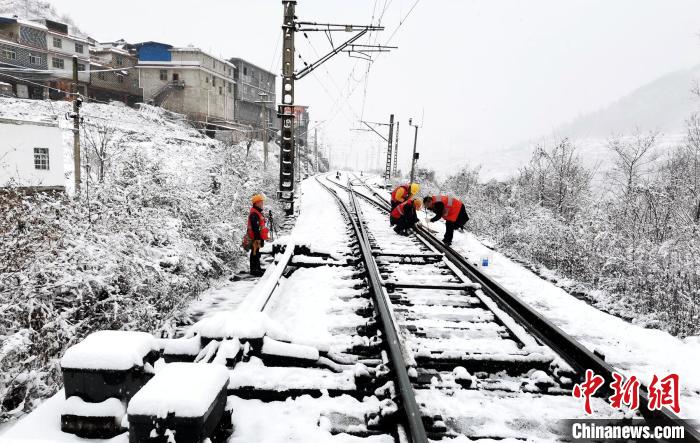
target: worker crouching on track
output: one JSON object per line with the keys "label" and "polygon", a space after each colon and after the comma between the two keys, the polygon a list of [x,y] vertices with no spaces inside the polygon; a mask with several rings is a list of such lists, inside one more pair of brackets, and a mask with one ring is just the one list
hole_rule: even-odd
{"label": "worker crouching on track", "polygon": [[424,202],[426,208],[437,214],[429,221],[434,222],[444,217],[446,226],[443,242],[448,246],[452,244],[454,230],[463,228],[468,221],[469,217],[463,204],[461,201],[453,197],[442,195],[437,196],[429,196],[425,197]]}
{"label": "worker crouching on track", "polygon": [[260,262],[260,250],[264,245],[264,241],[269,239],[269,230],[266,226],[266,220],[263,214],[264,195],[260,194],[256,194],[251,198],[252,205],[248,219],[247,232],[250,248],[250,274],[257,276],[263,275],[263,271]]}
{"label": "worker crouching on track", "polygon": [[390,214],[390,222],[391,226],[394,226],[394,230],[401,235],[407,235],[406,231],[414,226],[418,221],[417,212],[422,208],[422,201],[419,199],[408,199],[395,207]]}
{"label": "worker crouching on track", "polygon": [[400,185],[393,190],[391,194],[391,206],[392,210],[401,203],[417,195],[420,190],[420,186],[414,182],[410,184],[406,184]]}

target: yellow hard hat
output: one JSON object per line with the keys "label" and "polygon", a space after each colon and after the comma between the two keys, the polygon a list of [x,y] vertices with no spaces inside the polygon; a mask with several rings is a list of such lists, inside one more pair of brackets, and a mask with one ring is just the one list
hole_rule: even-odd
{"label": "yellow hard hat", "polygon": [[265,198],[264,194],[255,194],[251,199],[252,204],[255,204],[259,202],[264,202]]}
{"label": "yellow hard hat", "polygon": [[410,186],[410,191],[411,195],[417,195],[420,190],[420,185],[416,183],[412,183]]}
{"label": "yellow hard hat", "polygon": [[413,203],[414,207],[416,210],[420,210],[422,208],[423,204],[422,200],[418,198],[419,199],[414,199]]}

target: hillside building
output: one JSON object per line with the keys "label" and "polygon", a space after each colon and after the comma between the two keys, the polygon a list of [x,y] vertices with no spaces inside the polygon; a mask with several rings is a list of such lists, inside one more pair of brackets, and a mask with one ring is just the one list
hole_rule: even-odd
{"label": "hillside building", "polygon": [[139,83],[138,72],[136,68],[139,59],[134,51],[123,39],[115,42],[101,43],[94,42],[90,48],[91,70],[87,96],[91,99],[104,102],[112,100],[120,101],[132,105],[143,100],[143,93]]}
{"label": "hillside building", "polygon": [[[17,97],[40,99],[48,97],[52,99],[65,99],[67,95],[64,91],[70,91],[72,84],[73,56],[78,57],[79,89],[84,95],[88,83],[90,66],[87,40],[70,33],[68,25],[47,19],[25,20],[15,17],[0,17],[0,67],[6,68],[0,74],[2,80],[13,85],[13,92]],[[44,86],[49,86],[56,89],[48,89]]]}
{"label": "hillside building", "polygon": [[90,79],[90,67],[89,40],[70,34],[68,25],[47,19],[41,19],[36,21],[45,25],[48,56],[47,60],[48,68],[51,72],[49,83],[50,88],[49,93],[51,99],[65,99],[68,95],[62,91],[70,91],[73,80],[73,56],[78,58],[78,90],[81,94],[86,95],[86,86]]}
{"label": "hillside building", "polygon": [[0,145],[0,188],[7,187],[29,188],[35,190],[65,190],[64,168],[63,164],[64,158],[61,130],[56,122],[30,121],[0,118],[0,131],[3,141]]}
{"label": "hillside building", "polygon": [[32,72],[27,70],[44,71],[48,70],[47,29],[44,25],[34,22],[23,20],[16,17],[0,17],[0,66],[3,70],[0,74],[0,81],[11,85],[13,95],[22,98],[42,99],[45,95],[45,89],[42,85],[49,78],[45,72]]}
{"label": "hillside building", "polygon": [[207,124],[214,123],[233,122],[235,118],[235,100],[234,96],[235,76],[235,66],[229,62],[209,54],[197,48],[175,48],[166,44],[155,42],[146,42],[135,45],[138,56],[138,67],[139,84],[143,91],[144,102],[160,106],[171,111],[184,114],[194,121]]}
{"label": "hillside building", "polygon": [[236,67],[235,74],[235,122],[257,128],[263,128],[266,120],[269,128],[279,128],[279,120],[276,115],[276,75],[240,58],[232,58],[228,60]]}

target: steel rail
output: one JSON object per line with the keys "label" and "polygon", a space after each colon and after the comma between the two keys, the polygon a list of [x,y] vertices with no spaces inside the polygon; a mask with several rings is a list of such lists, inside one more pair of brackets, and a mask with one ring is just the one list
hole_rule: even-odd
{"label": "steel rail", "polygon": [[[611,392],[607,386],[614,381],[613,374],[616,370],[602,358],[591,351],[523,301],[486,275],[453,248],[445,244],[423,226],[418,225],[413,228],[418,236],[443,253],[446,259],[450,261],[473,282],[481,284],[483,292],[494,300],[498,306],[524,326],[529,332],[551,348],[582,375],[589,368],[605,379],[604,392]],[[639,411],[646,420],[655,425],[664,426],[683,426],[685,430],[685,441],[700,443],[700,431],[667,408],[650,410],[647,389],[640,389],[639,396],[641,401]],[[376,200],[360,193],[359,195],[369,202],[389,212],[390,206],[387,200],[363,181],[357,180],[374,195]]]}
{"label": "steel rail", "polygon": [[387,345],[387,349],[397,384],[397,389],[408,426],[410,441],[414,443],[428,443],[428,439],[412,385],[409,378],[400,344],[397,325],[394,324],[390,309],[381,282],[381,278],[372,254],[372,250],[366,230],[361,218],[361,212],[356,200],[354,190],[350,187],[346,187],[355,213],[354,219],[351,211],[335,190],[329,187],[316,177],[318,183],[333,195],[349,219],[357,238],[377,311],[381,320],[382,329]]}

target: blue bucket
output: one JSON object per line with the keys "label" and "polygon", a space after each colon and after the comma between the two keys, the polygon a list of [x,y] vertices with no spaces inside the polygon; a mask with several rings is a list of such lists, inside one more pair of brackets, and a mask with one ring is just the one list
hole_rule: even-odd
{"label": "blue bucket", "polygon": [[482,257],[482,265],[483,267],[487,267],[489,264],[489,259],[488,257],[484,257],[483,259]]}

